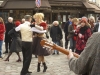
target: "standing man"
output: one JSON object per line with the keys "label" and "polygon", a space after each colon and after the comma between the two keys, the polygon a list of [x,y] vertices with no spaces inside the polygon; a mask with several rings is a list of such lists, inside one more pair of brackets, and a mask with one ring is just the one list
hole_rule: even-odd
{"label": "standing man", "polygon": [[4,54],[8,53],[8,47],[10,49],[11,42],[11,38],[8,34],[8,32],[12,29],[13,29],[14,26],[15,28],[15,24],[13,22],[13,18],[12,17],[8,17],[8,23],[5,24],[5,30],[6,28],[5,37],[5,49],[6,49],[4,53]]}
{"label": "standing man", "polygon": [[[50,37],[51,37],[53,42],[58,45],[60,45],[60,39],[61,41],[63,37],[61,28],[59,26],[59,22],[58,21],[54,21],[53,24],[53,25],[50,30]],[[54,49],[53,56],[56,52],[59,56],[59,51],[55,50]]]}
{"label": "standing man", "polygon": [[23,60],[23,65],[20,75],[30,75],[30,73],[33,73],[28,71],[30,64],[32,56],[32,52],[31,48],[32,42],[32,35],[31,26],[30,28],[31,21],[32,19],[30,15],[25,15],[24,19],[25,17],[25,23],[22,24],[15,28],[15,31],[20,31],[21,32],[22,42],[22,46]]}
{"label": "standing man", "polygon": [[68,41],[70,40],[67,39],[68,33],[68,26],[72,24],[72,17],[69,17],[69,20],[65,23],[64,27],[65,39],[65,49],[69,48],[68,47]]}

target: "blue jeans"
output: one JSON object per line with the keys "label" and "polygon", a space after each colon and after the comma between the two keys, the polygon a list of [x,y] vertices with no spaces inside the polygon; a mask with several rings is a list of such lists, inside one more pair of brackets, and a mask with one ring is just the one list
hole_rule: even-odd
{"label": "blue jeans", "polygon": [[4,41],[0,40],[0,58],[2,54],[2,46],[3,42]]}
{"label": "blue jeans", "polygon": [[[58,41],[53,41],[55,44],[60,45],[60,42]],[[59,51],[58,50],[54,50],[54,53],[58,53]]]}
{"label": "blue jeans", "polygon": [[69,41],[70,41],[70,45],[69,49],[72,49],[72,52],[74,52],[76,44],[76,42],[77,41],[73,40],[73,38],[70,38]]}

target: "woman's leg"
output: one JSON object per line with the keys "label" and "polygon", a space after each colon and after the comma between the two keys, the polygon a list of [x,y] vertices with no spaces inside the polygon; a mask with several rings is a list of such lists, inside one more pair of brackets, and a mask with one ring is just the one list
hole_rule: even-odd
{"label": "woman's leg", "polygon": [[47,68],[44,58],[44,56],[42,56],[42,63],[44,67],[43,72],[46,72]]}
{"label": "woman's leg", "polygon": [[21,58],[19,52],[16,52],[16,53],[18,56],[18,60],[15,62],[21,62]]}
{"label": "woman's leg", "polygon": [[9,58],[12,54],[12,52],[9,52],[8,57],[3,61],[9,61]]}
{"label": "woman's leg", "polygon": [[38,56],[38,63],[37,68],[37,72],[40,72],[40,66],[42,58],[41,56]]}
{"label": "woman's leg", "polygon": [[2,58],[2,47],[3,41],[1,39],[0,44],[0,58]]}

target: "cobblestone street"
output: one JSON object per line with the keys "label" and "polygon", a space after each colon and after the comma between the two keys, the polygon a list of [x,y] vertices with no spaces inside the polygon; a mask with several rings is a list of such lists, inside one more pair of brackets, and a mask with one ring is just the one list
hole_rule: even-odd
{"label": "cobblestone street", "polygon": [[[51,55],[46,57],[46,61],[48,68],[46,73],[44,73],[42,72],[43,68],[41,64],[41,72],[38,73],[37,71],[36,73],[37,69],[37,57],[36,59],[34,55],[33,55],[30,67],[30,71],[32,71],[32,75],[76,75],[74,73],[69,70],[67,56],[61,53],[58,55],[54,54],[56,55]],[[7,57],[7,53],[5,56],[3,53],[3,59],[0,59],[0,75],[20,75],[20,73],[22,66],[22,62],[16,62],[17,58],[17,56],[14,52],[10,58],[9,62],[7,61],[5,61],[3,60]]]}

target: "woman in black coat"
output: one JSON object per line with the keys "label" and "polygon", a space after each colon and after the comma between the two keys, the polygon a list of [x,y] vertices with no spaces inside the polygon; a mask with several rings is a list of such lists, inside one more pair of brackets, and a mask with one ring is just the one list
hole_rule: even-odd
{"label": "woman in black coat", "polygon": [[[11,56],[13,52],[17,52],[16,53],[18,56],[18,60],[15,62],[21,62],[21,58],[19,52],[21,52],[22,48],[21,41],[21,37],[20,32],[16,32],[15,29],[16,28],[11,29],[8,33],[8,36],[9,34],[12,39],[12,41],[9,54],[7,58],[6,57],[5,61],[9,61],[9,57]],[[16,26],[20,25],[20,23],[21,22],[17,21],[15,23]]]}

